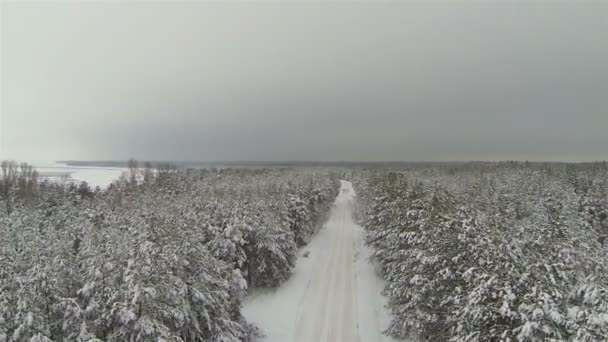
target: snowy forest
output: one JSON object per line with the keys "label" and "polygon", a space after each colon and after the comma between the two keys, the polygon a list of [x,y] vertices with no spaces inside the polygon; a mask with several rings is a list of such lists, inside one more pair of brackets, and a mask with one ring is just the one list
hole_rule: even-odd
{"label": "snowy forest", "polygon": [[608,337],[608,259],[604,245],[608,230],[608,167],[606,163],[568,164],[506,162],[499,163],[421,164],[246,169],[183,169],[162,165],[141,167],[134,160],[125,174],[106,189],[93,189],[88,185],[42,181],[31,166],[2,162],[0,181],[0,342],[35,341],[255,341],[263,336],[263,331],[246,320],[241,311],[244,298],[250,289],[279,287],[291,278],[300,250],[322,227],[339,192],[340,178],[352,181],[357,196],[355,217],[361,225],[378,274],[385,282],[386,307],[392,318],[384,333],[398,340],[441,341],[606,341]]}
{"label": "snowy forest", "polygon": [[608,341],[608,259],[604,245],[608,229],[608,168],[606,163],[584,164],[547,164],[510,162],[428,166],[399,171],[372,171],[358,175],[355,183],[359,196],[360,220],[366,229],[368,244],[373,247],[375,260],[387,284],[384,291],[394,318],[386,333],[396,337],[405,337],[414,333],[423,341]]}
{"label": "snowy forest", "polygon": [[338,191],[339,183],[336,174],[311,170],[255,170],[251,169],[219,170],[179,170],[169,167],[150,169],[131,164],[128,173],[104,190],[92,189],[86,184],[64,184],[38,180],[36,171],[28,165],[3,162],[0,187],[5,209],[0,212],[0,341],[247,341],[259,334],[257,328],[247,323],[240,313],[242,299],[248,288],[276,286],[289,278],[296,260],[298,247],[304,245],[320,226]]}

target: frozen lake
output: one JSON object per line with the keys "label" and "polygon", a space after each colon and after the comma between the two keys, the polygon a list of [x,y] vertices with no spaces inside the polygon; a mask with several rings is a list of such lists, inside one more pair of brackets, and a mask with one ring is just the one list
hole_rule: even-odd
{"label": "frozen lake", "polygon": [[93,188],[97,186],[103,188],[107,187],[110,183],[119,178],[126,168],[112,167],[77,166],[73,166],[61,163],[54,163],[31,163],[39,173],[41,178],[45,178],[54,181],[80,182],[85,181]]}

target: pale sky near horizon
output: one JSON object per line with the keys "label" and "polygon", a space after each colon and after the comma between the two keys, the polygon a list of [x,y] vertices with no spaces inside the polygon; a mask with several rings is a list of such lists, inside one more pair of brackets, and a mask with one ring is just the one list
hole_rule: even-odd
{"label": "pale sky near horizon", "polygon": [[84,159],[227,160],[415,161],[426,160],[495,160],[514,159],[575,161],[608,159],[608,1],[467,1],[342,2],[148,2],[130,1],[0,2],[0,157],[24,160]]}

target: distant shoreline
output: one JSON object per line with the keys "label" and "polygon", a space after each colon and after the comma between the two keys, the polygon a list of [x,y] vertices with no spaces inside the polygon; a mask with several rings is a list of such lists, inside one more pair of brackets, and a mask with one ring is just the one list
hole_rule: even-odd
{"label": "distant shoreline", "polygon": [[[174,165],[180,168],[282,168],[305,167],[361,167],[374,168],[383,167],[398,168],[412,166],[444,166],[448,167],[452,166],[475,165],[483,166],[527,164],[540,166],[545,165],[589,165],[607,163],[605,161],[566,162],[556,161],[457,161],[381,161],[377,162],[335,161],[159,161],[154,161],[139,161],[140,168],[146,162],[153,167],[157,167],[169,164]],[[88,161],[69,160],[56,162],[75,167],[105,167],[128,168],[128,161],[124,160],[94,160]]]}

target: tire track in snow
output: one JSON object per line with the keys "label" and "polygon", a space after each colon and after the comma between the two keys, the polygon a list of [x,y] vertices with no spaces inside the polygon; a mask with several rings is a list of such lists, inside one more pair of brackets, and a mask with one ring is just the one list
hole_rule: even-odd
{"label": "tire track in snow", "polygon": [[342,210],[339,216],[340,219],[336,226],[336,232],[338,244],[338,255],[335,262],[336,266],[334,270],[335,280],[328,283],[323,284],[323,289],[327,289],[330,293],[330,301],[326,302],[325,311],[326,317],[324,321],[316,324],[324,324],[325,333],[320,341],[344,341],[344,335],[348,335],[348,332],[342,331],[350,318],[344,311],[345,304],[352,300],[352,293],[347,291],[346,282],[347,271],[351,268],[345,258],[348,252],[346,247],[348,243],[345,234],[346,211]]}
{"label": "tire track in snow", "polygon": [[[322,341],[322,336],[326,328],[322,323],[331,318],[327,309],[327,304],[331,302],[332,294],[327,290],[321,290],[328,283],[334,282],[335,272],[331,272],[337,268],[337,256],[339,252],[339,248],[332,248],[330,256],[326,262],[322,272],[321,271],[318,277],[313,278],[312,286],[308,289],[303,306],[305,314],[300,319],[296,321],[296,327],[293,341],[297,342],[318,341]],[[334,231],[330,231],[330,241],[333,241],[333,237]],[[334,224],[330,223],[328,227]]]}

